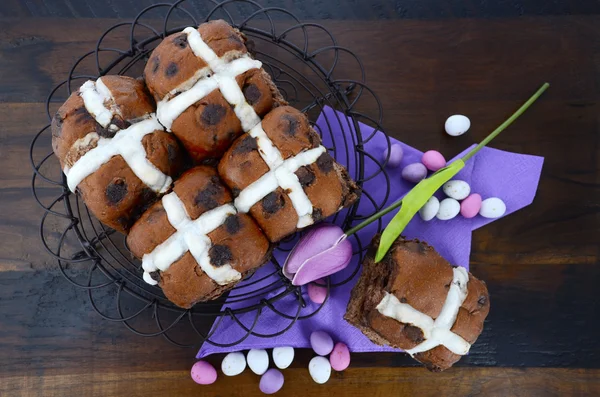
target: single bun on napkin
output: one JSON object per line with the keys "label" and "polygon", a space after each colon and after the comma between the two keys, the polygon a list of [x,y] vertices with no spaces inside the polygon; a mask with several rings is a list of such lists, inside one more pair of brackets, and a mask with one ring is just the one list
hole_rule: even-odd
{"label": "single bun on napkin", "polygon": [[167,298],[180,307],[189,308],[197,302],[214,299],[233,287],[241,280],[266,262],[270,256],[270,244],[252,218],[245,214],[239,213],[233,205],[231,193],[221,182],[214,168],[206,166],[198,166],[184,173],[175,183],[173,190],[150,208],[133,226],[127,239],[128,246],[133,254],[142,260],[145,281],[160,286]]}
{"label": "single bun on napkin", "polygon": [[484,321],[488,314],[490,305],[488,292],[485,283],[474,277],[462,267],[453,267],[430,246],[423,242],[398,238],[380,263],[374,263],[374,255],[379,244],[380,236],[376,236],[364,261],[362,273],[352,292],[345,317],[348,322],[358,328],[375,343],[403,349],[429,369],[436,372],[449,368],[469,351],[471,345],[482,332]]}
{"label": "single bun on napkin", "polygon": [[246,36],[222,20],[215,20],[200,25],[197,29],[189,27],[164,39],[153,52],[144,70],[144,75],[149,89],[157,101],[159,122],[176,135],[196,162],[219,158],[238,136],[260,122],[260,118],[273,108],[285,102],[269,76],[262,68],[261,62],[252,58],[246,47]]}
{"label": "single bun on napkin", "polygon": [[288,106],[281,106],[268,113],[263,120],[248,133],[237,139],[221,160],[218,167],[221,177],[234,193],[236,206],[240,212],[249,212],[265,233],[271,242],[276,242],[296,231],[334,214],[355,201],[360,190],[348,174],[346,169],[333,160],[321,143],[319,136],[311,127],[305,115],[296,109]]}
{"label": "single bun on napkin", "polygon": [[53,149],[67,178],[67,183],[72,191],[79,190],[86,205],[99,220],[114,229],[125,233],[141,213],[158,197],[169,189],[173,177],[179,173],[182,165],[180,145],[172,135],[163,131],[154,114],[154,102],[147,92],[142,81],[123,76],[104,76],[95,81],[88,81],[75,91],[59,109],[52,121],[52,139]]}

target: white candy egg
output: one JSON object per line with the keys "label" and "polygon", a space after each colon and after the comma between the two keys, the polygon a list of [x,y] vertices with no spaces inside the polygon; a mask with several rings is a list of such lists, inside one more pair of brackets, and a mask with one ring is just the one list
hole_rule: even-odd
{"label": "white candy egg", "polygon": [[454,136],[459,136],[465,133],[469,129],[471,124],[469,118],[463,115],[452,115],[446,120],[445,125],[445,130],[449,135]]}
{"label": "white candy egg", "polygon": [[246,367],[246,360],[243,353],[239,352],[231,352],[225,356],[222,362],[221,367],[223,373],[228,376],[233,376],[238,375],[242,373]]}
{"label": "white candy egg", "polygon": [[267,370],[269,365],[269,357],[267,352],[263,349],[251,349],[247,355],[247,363],[249,367],[255,374],[260,375],[264,374]]}
{"label": "white candy egg", "polygon": [[498,218],[504,215],[506,211],[506,206],[504,202],[499,198],[494,197],[483,200],[479,214],[483,217],[493,219]]}
{"label": "white candy egg", "polygon": [[329,361],[326,357],[320,356],[315,356],[309,363],[309,372],[312,378],[316,383],[320,384],[324,384],[329,380],[331,373],[331,366]]}
{"label": "white candy egg", "polygon": [[443,190],[445,194],[449,197],[459,201],[464,199],[468,197],[470,193],[471,189],[468,183],[464,181],[460,180],[451,180],[443,185]]}
{"label": "white candy egg", "polygon": [[457,216],[460,211],[460,203],[456,200],[452,198],[446,198],[440,202],[440,206],[437,214],[436,215],[438,219],[443,220],[448,220],[452,219]]}
{"label": "white candy egg", "polygon": [[430,221],[436,216],[438,212],[440,207],[440,203],[438,199],[434,196],[432,196],[419,211],[421,218],[425,221]]}
{"label": "white candy egg", "polygon": [[276,366],[280,369],[285,369],[289,367],[293,360],[295,355],[294,348],[290,346],[283,347],[277,347],[273,349],[273,360]]}

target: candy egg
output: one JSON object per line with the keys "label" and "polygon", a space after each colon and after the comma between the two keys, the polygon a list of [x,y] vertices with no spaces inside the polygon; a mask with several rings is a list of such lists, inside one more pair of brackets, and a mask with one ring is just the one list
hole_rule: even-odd
{"label": "candy egg", "polygon": [[206,385],[211,384],[215,382],[217,378],[217,372],[215,368],[209,363],[205,361],[198,361],[192,366],[191,371],[191,376],[194,382],[199,384]]}
{"label": "candy egg", "polygon": [[460,212],[463,217],[468,218],[472,218],[476,216],[479,212],[482,204],[482,199],[480,195],[475,193],[470,195],[465,199],[461,203],[461,207]]}
{"label": "candy egg", "polygon": [[233,376],[238,375],[243,372],[246,367],[246,360],[242,352],[231,352],[225,356],[222,362],[221,367],[223,373],[228,376]]}
{"label": "candy egg", "polygon": [[320,356],[315,356],[309,363],[309,372],[312,378],[316,383],[320,384],[324,384],[329,380],[331,373],[331,366],[329,361],[327,358]]}
{"label": "candy egg", "polygon": [[247,355],[247,363],[249,367],[255,374],[260,375],[264,374],[267,370],[269,365],[269,357],[267,352],[263,349],[251,349]]}
{"label": "candy egg", "polygon": [[337,371],[342,371],[349,367],[350,361],[350,352],[346,344],[340,342],[336,343],[330,356],[330,363],[332,368]]}
{"label": "candy egg", "polygon": [[506,211],[506,205],[501,199],[494,197],[484,200],[481,204],[481,208],[479,212],[482,217],[493,219],[498,218],[504,215]]}
{"label": "candy egg", "polygon": [[439,200],[434,196],[432,196],[419,211],[419,214],[424,221],[429,221],[433,219],[437,214],[439,210],[440,204]]}
{"label": "candy egg", "polygon": [[273,349],[273,360],[275,364],[278,368],[283,369],[288,368],[292,362],[294,358],[294,348],[289,346],[283,347],[277,347]]}
{"label": "candy egg", "polygon": [[[326,284],[323,279],[319,279],[313,283],[309,283],[307,287],[307,292],[309,297],[311,301],[318,304],[322,304],[325,300],[327,296],[328,291],[326,287],[320,286]],[[320,284],[322,285],[317,285],[316,283]]]}
{"label": "candy egg", "polygon": [[471,190],[469,185],[467,182],[460,180],[451,180],[443,185],[443,190],[445,194],[449,197],[459,201],[464,199],[469,196]]}
{"label": "candy egg", "polygon": [[273,394],[280,390],[284,383],[284,377],[282,373],[278,370],[272,368],[265,372],[260,379],[259,388],[263,393],[268,394]]}
{"label": "candy egg", "polygon": [[311,346],[315,352],[319,355],[324,356],[328,354],[332,351],[334,345],[331,336],[324,331],[314,331],[310,336],[310,340]]}
{"label": "candy egg", "polygon": [[469,129],[471,124],[469,118],[463,115],[452,115],[446,120],[445,125],[445,130],[449,135],[454,136],[459,136],[465,133]]}
{"label": "candy egg", "polygon": [[429,150],[423,154],[421,161],[425,166],[429,170],[434,172],[446,166],[446,161],[444,157],[440,152],[433,150]]}
{"label": "candy egg", "polygon": [[421,163],[413,163],[406,166],[402,171],[401,177],[410,182],[417,183],[426,178],[427,174],[427,168]]}
{"label": "candy egg", "polygon": [[438,219],[443,220],[448,220],[452,219],[457,216],[460,211],[460,203],[456,200],[452,198],[446,198],[440,202],[440,207],[436,215]]}
{"label": "candy egg", "polygon": [[[402,160],[403,156],[403,150],[401,144],[392,144],[390,148],[385,148],[383,160],[388,159],[387,166],[390,168],[397,168],[400,164]],[[389,154],[389,160],[388,157],[388,152]]]}

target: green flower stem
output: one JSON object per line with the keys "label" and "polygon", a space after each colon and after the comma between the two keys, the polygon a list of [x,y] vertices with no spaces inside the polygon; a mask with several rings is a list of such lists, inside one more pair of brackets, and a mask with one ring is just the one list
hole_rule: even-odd
{"label": "green flower stem", "polygon": [[366,219],[364,221],[345,232],[346,236],[349,236],[357,232],[363,228],[367,226],[378,219],[384,216],[388,213],[399,207],[402,203],[403,199],[401,198],[384,209],[378,212]]}
{"label": "green flower stem", "polygon": [[474,148],[461,159],[456,160],[446,167],[436,172],[429,177],[421,181],[402,198],[347,231],[345,235],[349,236],[353,234],[397,208],[401,207],[399,211],[388,225],[382,234],[379,246],[375,258],[375,262],[379,262],[385,255],[393,243],[400,235],[410,221],[419,210],[433,195],[440,187],[458,173],[464,166],[466,161],[475,155],[481,148],[485,146],[511,124],[533,104],[550,85],[545,82],[530,99],[526,102],[513,114]]}
{"label": "green flower stem", "polygon": [[485,146],[510,125],[530,107],[542,94],[549,87],[549,83],[544,83],[536,92],[533,96],[528,99],[522,106],[505,121],[491,133],[481,142],[474,148],[463,157],[463,161],[466,162],[478,152],[481,148]]}

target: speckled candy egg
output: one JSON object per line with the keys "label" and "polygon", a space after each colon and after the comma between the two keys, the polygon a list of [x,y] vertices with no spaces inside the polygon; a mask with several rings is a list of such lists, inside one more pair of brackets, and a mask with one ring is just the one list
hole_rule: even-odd
{"label": "speckled candy egg", "polygon": [[429,150],[423,154],[421,161],[425,166],[429,170],[434,172],[446,166],[446,161],[444,157],[440,152],[433,150]]}
{"label": "speckled candy egg", "polygon": [[438,219],[443,220],[448,220],[452,219],[457,216],[460,211],[460,203],[456,200],[452,198],[446,198],[440,202],[440,207],[436,215]]}
{"label": "speckled candy egg", "polygon": [[331,366],[329,361],[327,358],[320,356],[315,356],[309,363],[309,372],[312,378],[316,383],[320,384],[324,384],[329,380],[331,373]]}
{"label": "speckled candy egg", "polygon": [[346,344],[340,342],[336,343],[330,356],[330,363],[332,368],[337,371],[342,371],[349,367],[350,361],[350,352]]}
{"label": "speckled candy egg", "polygon": [[215,382],[217,378],[217,372],[215,368],[209,363],[205,361],[198,361],[192,366],[191,371],[191,376],[194,382],[203,385],[207,385],[211,384]]}
{"label": "speckled candy egg", "polygon": [[445,125],[445,129],[446,133],[452,136],[459,136],[465,133],[469,129],[471,124],[469,118],[463,115],[452,115],[446,120]]}
{"label": "speckled candy egg", "polygon": [[470,186],[467,182],[460,180],[453,180],[446,182],[443,186],[443,190],[445,194],[449,197],[459,201],[464,199],[469,196],[471,190]]}
{"label": "speckled candy egg", "polygon": [[419,211],[419,214],[424,221],[429,221],[433,219],[437,214],[439,210],[440,204],[439,200],[434,196],[432,196]]}
{"label": "speckled candy egg", "polygon": [[417,183],[426,178],[427,174],[427,168],[421,163],[413,163],[406,166],[402,171],[402,178],[408,181],[413,183]]}
{"label": "speckled candy egg", "polygon": [[317,304],[322,304],[325,300],[327,296],[327,291],[328,293],[327,287],[322,287],[327,283],[323,279],[319,279],[314,282],[309,283],[307,287],[307,292],[310,300]]}
{"label": "speckled candy egg", "polygon": [[247,355],[247,362],[248,366],[255,374],[260,375],[264,374],[267,370],[269,365],[269,357],[267,352],[263,349],[251,349]]}
{"label": "speckled candy egg", "polygon": [[280,390],[284,383],[284,377],[282,373],[278,370],[272,368],[265,372],[260,379],[259,388],[263,393],[268,394],[273,394]]}
{"label": "speckled candy egg", "polygon": [[469,219],[475,217],[479,213],[482,203],[482,199],[480,195],[476,193],[470,195],[465,199],[461,203],[461,207],[460,212],[462,216]]}
{"label": "speckled candy egg", "polygon": [[233,376],[238,375],[242,373],[246,367],[246,360],[243,353],[239,352],[231,352],[225,356],[222,362],[221,367],[223,373],[228,376]]}
{"label": "speckled candy egg", "polygon": [[276,366],[281,369],[285,369],[289,367],[293,361],[295,353],[293,347],[289,346],[279,347],[274,348],[272,353],[273,355],[273,360]]}
{"label": "speckled candy egg", "polygon": [[492,219],[498,218],[504,215],[506,211],[506,206],[504,202],[499,198],[494,197],[484,200],[481,204],[481,208],[479,214],[484,217]]}
{"label": "speckled candy egg", "polygon": [[310,340],[311,346],[315,352],[319,355],[324,356],[328,354],[332,351],[334,344],[332,339],[330,335],[324,331],[314,331],[310,336]]}
{"label": "speckled candy egg", "polygon": [[[397,168],[401,163],[403,156],[403,150],[401,144],[392,144],[390,148],[385,148],[383,160],[388,159],[387,167],[392,168]],[[388,157],[388,152],[389,154],[389,160]]]}

